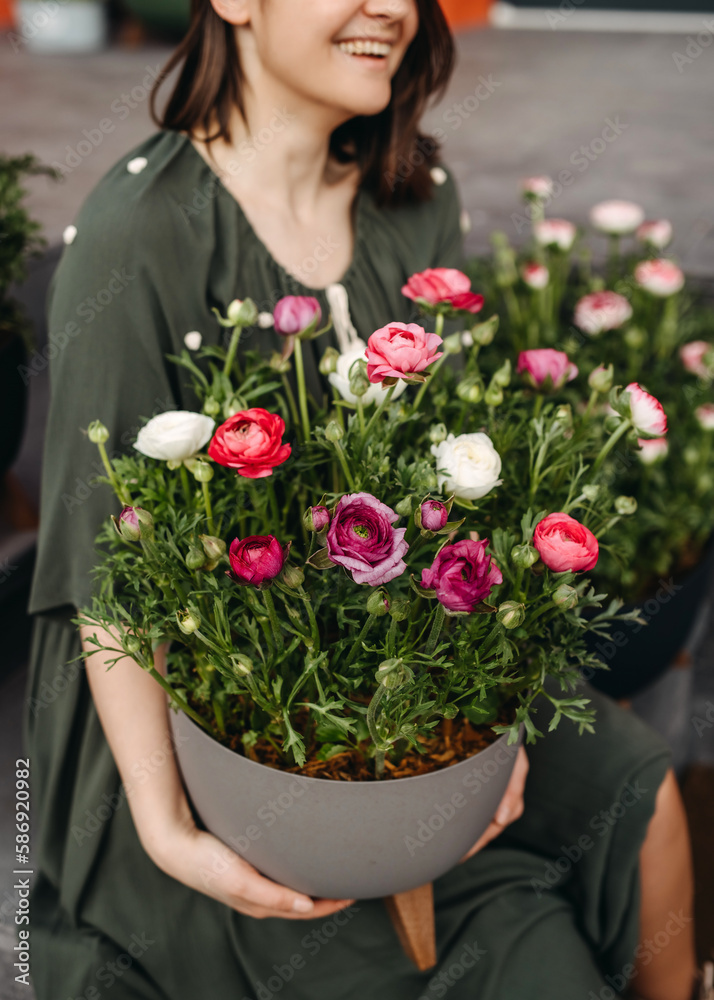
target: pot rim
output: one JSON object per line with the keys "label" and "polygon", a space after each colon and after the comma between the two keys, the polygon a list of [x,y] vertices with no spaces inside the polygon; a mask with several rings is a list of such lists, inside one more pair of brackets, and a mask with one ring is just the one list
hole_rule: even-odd
{"label": "pot rim", "polygon": [[[324,778],[317,778],[295,772],[290,772],[254,761],[244,755],[230,749],[213,738],[187,715],[184,711],[169,704],[170,710],[181,714],[186,722],[202,736],[209,740],[225,753],[238,758],[254,768],[266,768],[271,771],[276,771],[291,778],[298,778],[304,781],[312,782],[322,785],[357,788],[363,787],[388,788],[395,783],[402,783],[420,780],[431,777],[445,771],[449,771],[473,760],[480,755],[508,738],[509,733],[503,733],[489,746],[450,766],[440,768],[425,774],[389,779],[385,781],[372,780],[340,781]],[[524,728],[524,724],[520,723],[518,739],[510,745],[521,747]]]}

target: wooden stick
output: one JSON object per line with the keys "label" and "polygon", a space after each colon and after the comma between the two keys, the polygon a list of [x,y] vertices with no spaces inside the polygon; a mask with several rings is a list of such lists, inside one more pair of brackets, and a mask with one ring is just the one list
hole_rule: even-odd
{"label": "wooden stick", "polygon": [[384,902],[405,953],[421,972],[436,966],[436,950],[433,893],[432,882],[410,891],[386,897]]}

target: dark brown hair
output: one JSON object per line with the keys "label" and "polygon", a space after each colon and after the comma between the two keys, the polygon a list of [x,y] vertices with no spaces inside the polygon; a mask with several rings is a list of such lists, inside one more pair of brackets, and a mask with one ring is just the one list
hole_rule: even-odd
{"label": "dark brown hair", "polygon": [[[419,123],[430,99],[441,94],[449,81],[454,65],[454,42],[438,0],[417,0],[419,28],[392,82],[392,99],[385,110],[375,116],[357,116],[337,128],[331,136],[331,152],[341,162],[356,162],[361,170],[362,186],[370,190],[379,205],[393,205],[406,201],[423,201],[431,197],[433,185],[429,171],[438,160],[439,144],[434,138],[420,132]],[[231,142],[229,123],[234,107],[245,117],[242,71],[233,27],[215,12],[209,0],[191,0],[191,19],[187,34],[157,78],[150,97],[151,118],[161,128],[193,134],[199,124],[210,142],[220,138]],[[162,114],[156,112],[158,91],[167,76],[179,65],[181,71]]]}

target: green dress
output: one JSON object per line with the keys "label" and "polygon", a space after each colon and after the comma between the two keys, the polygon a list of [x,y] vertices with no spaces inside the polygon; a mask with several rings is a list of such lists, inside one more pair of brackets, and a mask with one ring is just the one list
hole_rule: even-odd
{"label": "green dress", "polygon": [[[99,523],[118,509],[109,489],[92,481],[101,470],[94,445],[79,431],[97,417],[110,429],[109,453],[127,450],[139,427],[139,417],[197,405],[183,372],[164,359],[167,352],[180,353],[186,332],[198,330],[212,344],[223,334],[210,310],[250,294],[265,312],[285,293],[313,294],[273,260],[237,204],[184,134],[158,131],[115,165],[87,198],[53,280],[49,310],[51,399],[44,456],[39,547],[29,606],[34,619],[25,728],[38,830],[33,846],[32,973],[38,999],[238,1000],[279,996],[295,1000],[417,1000],[448,995],[451,1000],[585,1000],[622,983],[638,941],[639,852],[669,760],[667,747],[638,719],[592,691],[598,713],[597,734],[580,737],[567,721],[530,750],[525,815],[486,849],[435,882],[439,966],[419,974],[403,954],[381,901],[359,901],[345,914],[322,921],[254,920],[176,882],[157,868],[141,848],[80,662],[68,663],[80,650],[78,631],[68,618],[90,597],[93,542]],[[462,260],[459,197],[448,171],[429,202],[398,209],[379,209],[364,189],[355,202],[356,242],[353,261],[342,279],[354,325],[363,338],[388,321],[415,319],[413,306],[399,291],[409,274],[431,266],[459,266]],[[305,362],[314,390],[321,390],[314,355]],[[251,335],[270,348],[276,333],[256,327]]]}

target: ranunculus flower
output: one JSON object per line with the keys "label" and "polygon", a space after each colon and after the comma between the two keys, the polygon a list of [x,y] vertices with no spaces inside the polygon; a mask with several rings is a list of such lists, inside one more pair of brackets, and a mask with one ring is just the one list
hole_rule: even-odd
{"label": "ranunculus flower", "polygon": [[241,476],[252,479],[270,476],[274,468],[287,460],[291,453],[291,445],[281,442],[286,427],[282,417],[260,408],[252,408],[233,415],[216,430],[208,449],[209,456],[218,464],[234,469]]}
{"label": "ranunculus flower", "polygon": [[639,433],[654,437],[663,437],[667,432],[667,419],[661,403],[653,396],[640,387],[638,383],[632,383],[626,385],[626,390],[629,394],[630,418],[635,428]]}
{"label": "ranunculus flower", "polygon": [[541,247],[556,246],[563,251],[567,251],[572,248],[577,232],[574,224],[567,220],[553,218],[534,221],[533,227],[534,237]]}
{"label": "ranunculus flower", "polygon": [[549,281],[549,273],[548,268],[541,264],[531,262],[523,265],[520,270],[522,279],[527,286],[532,289],[537,290],[545,288]]}
{"label": "ranunculus flower", "polygon": [[571,381],[578,375],[578,367],[570,361],[566,353],[550,348],[528,350],[520,352],[517,367],[517,373],[523,375],[524,379],[531,387],[548,391],[561,388],[567,382]]}
{"label": "ranunculus flower", "polygon": [[443,529],[448,522],[449,512],[445,504],[440,501],[429,499],[421,504],[419,514],[422,528],[430,531],[437,532]]}
{"label": "ranunculus flower", "polygon": [[645,216],[644,210],[638,204],[625,200],[608,200],[597,204],[590,210],[590,221],[595,228],[608,235],[624,235],[634,232],[643,221]]}
{"label": "ranunculus flower", "polygon": [[558,512],[546,516],[535,528],[533,543],[543,562],[548,568],[557,573],[569,571],[578,572],[591,570],[597,564],[599,549],[597,540],[590,530],[568,514]]}
{"label": "ranunculus flower", "polygon": [[695,415],[701,427],[706,430],[714,430],[714,404],[710,403],[706,403],[696,408]]}
{"label": "ranunculus flower", "polygon": [[411,323],[407,324],[396,322],[375,331],[369,338],[366,351],[367,361],[367,375],[371,383],[380,383],[387,378],[402,379],[422,372],[444,353],[437,350],[442,343],[442,338],[434,333],[427,333],[421,326]]}
{"label": "ranunculus flower", "polygon": [[[345,401],[356,405],[357,398],[350,389],[350,371],[355,362],[361,359],[367,362],[366,343],[360,339],[354,341],[350,347],[339,355],[336,362],[336,370],[328,375],[328,380],[337,390]],[[364,406],[379,402],[383,395],[383,391],[379,383],[373,383],[361,399]],[[396,399],[404,392],[407,384],[403,379],[396,383],[391,399]]]}
{"label": "ranunculus flower", "polygon": [[194,456],[209,440],[216,422],[209,416],[191,411],[169,410],[150,419],[140,430],[134,445],[135,449],[148,457],[160,460],[179,462]]}
{"label": "ranunculus flower", "polygon": [[674,263],[666,259],[654,259],[640,262],[635,268],[634,276],[638,285],[656,297],[667,297],[681,290],[685,282],[685,278],[681,269]]}
{"label": "ranunculus flower", "polygon": [[551,178],[547,176],[536,176],[526,178],[521,181],[521,189],[524,195],[529,196],[533,196],[542,199],[549,198],[553,192],[553,182]]}
{"label": "ranunculus flower", "polygon": [[404,537],[407,528],[393,528],[400,515],[369,493],[362,492],[343,496],[337,504],[326,537],[327,553],[331,561],[346,568],[356,583],[377,586],[384,584],[401,575],[406,568],[404,557],[409,549]]}
{"label": "ranunculus flower", "polygon": [[642,242],[657,249],[662,249],[668,245],[672,239],[673,231],[672,224],[667,220],[664,219],[660,220],[649,220],[642,223],[638,228],[636,232],[636,238]]}
{"label": "ranunculus flower", "polygon": [[126,541],[137,541],[142,538],[152,538],[154,531],[154,523],[152,513],[140,506],[125,505],[118,518],[111,516],[116,532]]}
{"label": "ranunculus flower", "polygon": [[488,541],[466,539],[445,546],[439,551],[430,568],[422,570],[421,587],[435,591],[438,600],[448,610],[458,612],[471,612],[490,595],[492,589],[503,582],[502,573],[487,553]]}
{"label": "ranunculus flower", "polygon": [[638,438],[638,443],[639,447],[638,456],[641,462],[648,465],[656,462],[667,455],[669,450],[669,445],[666,438],[662,437],[658,438]]}
{"label": "ranunculus flower", "polygon": [[488,435],[480,432],[456,436],[451,432],[443,442],[431,445],[431,453],[435,456],[439,488],[442,493],[452,494],[461,498],[471,500],[480,499],[502,483],[500,476],[502,462]]}
{"label": "ranunculus flower", "polygon": [[281,573],[288,556],[291,543],[283,545],[272,535],[265,536],[250,536],[244,539],[235,538],[231,543],[228,554],[231,570],[226,572],[236,583],[260,588],[269,583]]}
{"label": "ranunculus flower", "polygon": [[320,532],[326,528],[329,524],[331,519],[329,511],[324,505],[316,505],[309,507],[304,516],[303,521],[307,529],[314,532]]}
{"label": "ranunculus flower", "polygon": [[433,306],[445,304],[456,310],[463,310],[474,314],[480,311],[484,302],[484,296],[471,292],[471,282],[467,275],[457,269],[447,268],[429,268],[411,276],[401,290],[404,296],[415,301],[421,299]]}
{"label": "ranunculus flower", "polygon": [[321,319],[321,309],[318,301],[315,297],[301,296],[285,296],[278,301],[273,312],[275,331],[284,336],[290,336],[299,334],[313,324],[319,323]]}
{"label": "ranunculus flower", "polygon": [[[702,340],[698,340],[682,345],[679,350],[680,358],[685,368],[690,372],[702,378],[711,378],[714,374],[714,344]],[[705,362],[708,355],[709,363]]]}
{"label": "ranunculus flower", "polygon": [[612,291],[602,291],[588,294],[581,298],[576,305],[574,316],[575,325],[584,332],[594,336],[606,331],[617,329],[632,317],[632,309],[627,299],[623,296]]}

